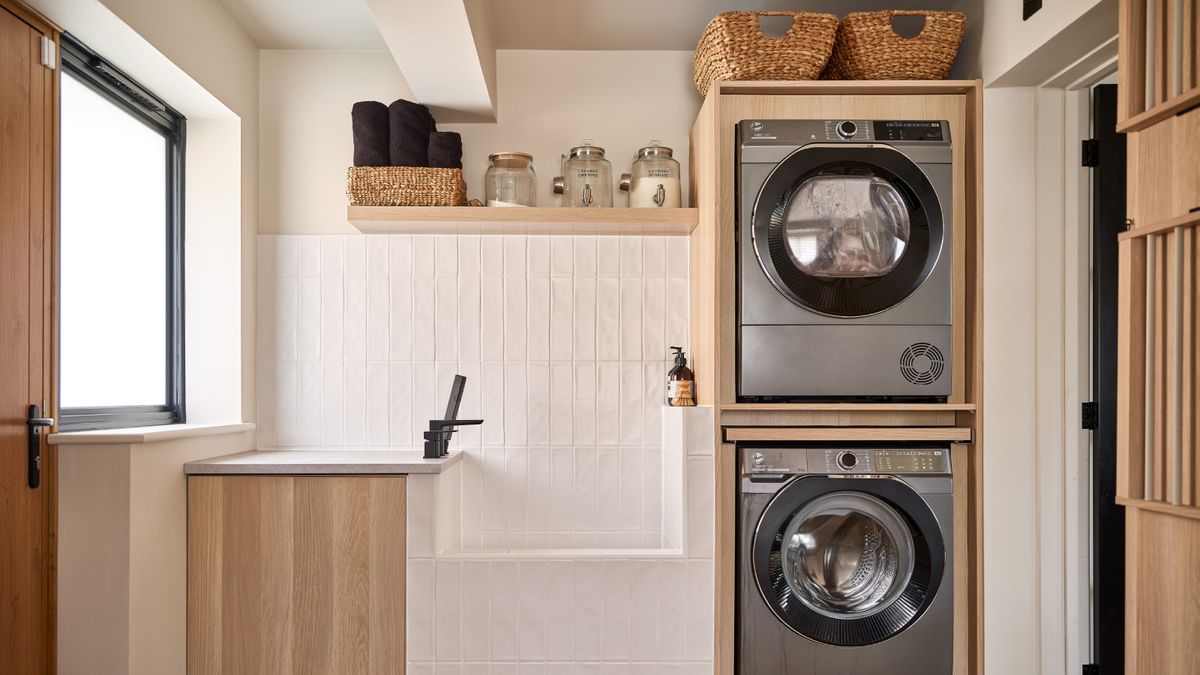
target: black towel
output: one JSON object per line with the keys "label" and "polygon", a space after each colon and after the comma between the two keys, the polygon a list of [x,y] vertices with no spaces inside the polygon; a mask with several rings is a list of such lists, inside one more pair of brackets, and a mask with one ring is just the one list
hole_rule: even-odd
{"label": "black towel", "polygon": [[423,105],[401,99],[394,102],[388,107],[389,119],[389,146],[390,164],[394,166],[413,166],[424,167],[428,165],[429,134],[435,130],[435,122],[428,109]]}
{"label": "black towel", "polygon": [[391,165],[389,153],[389,122],[387,106],[379,102],[371,101],[362,101],[354,104],[352,108],[353,156],[353,166],[387,166]]}
{"label": "black towel", "polygon": [[435,132],[429,136],[428,155],[429,167],[462,169],[462,142],[460,134],[456,132]]}

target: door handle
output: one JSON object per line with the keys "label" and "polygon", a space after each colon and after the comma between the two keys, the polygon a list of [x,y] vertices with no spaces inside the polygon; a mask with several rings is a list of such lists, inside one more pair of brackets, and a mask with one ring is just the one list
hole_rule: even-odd
{"label": "door handle", "polygon": [[33,404],[28,407],[27,425],[28,429],[28,487],[34,490],[40,486],[41,463],[41,453],[40,430],[45,427],[52,427],[56,421],[52,418],[42,417],[39,405]]}

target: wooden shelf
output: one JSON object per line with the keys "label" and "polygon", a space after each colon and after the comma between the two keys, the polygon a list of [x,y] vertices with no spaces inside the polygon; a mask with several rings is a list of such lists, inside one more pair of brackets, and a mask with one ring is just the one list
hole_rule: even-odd
{"label": "wooden shelf", "polygon": [[975,80],[903,80],[875,81],[825,80],[805,81],[718,81],[712,85],[720,95],[787,95],[791,94],[818,95],[860,94],[865,95],[895,95],[961,94],[974,92],[982,83]]}
{"label": "wooden shelf", "polygon": [[1149,109],[1118,122],[1116,129],[1119,133],[1129,133],[1139,131],[1178,114],[1200,105],[1200,85],[1168,100],[1159,103]]}
{"label": "wooden shelf", "polygon": [[467,234],[669,236],[688,236],[697,225],[700,214],[696,208],[598,208],[594,209],[550,207],[383,207],[349,206],[348,219],[360,232],[374,234]]}
{"label": "wooden shelf", "polygon": [[759,441],[867,442],[905,441],[954,442],[971,443],[973,434],[970,428],[942,427],[778,427],[724,427],[724,442]]}
{"label": "wooden shelf", "polygon": [[824,411],[837,412],[949,412],[964,411],[973,412],[976,408],[975,404],[963,403],[733,403],[720,405],[721,411],[786,412],[820,412]]}

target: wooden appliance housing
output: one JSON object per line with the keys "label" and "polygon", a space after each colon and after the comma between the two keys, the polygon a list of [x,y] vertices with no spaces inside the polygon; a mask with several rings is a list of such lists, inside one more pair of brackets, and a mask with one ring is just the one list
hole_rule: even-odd
{"label": "wooden appliance housing", "polygon": [[[809,82],[718,82],[710,89],[693,128],[691,142],[691,191],[700,219],[691,236],[691,349],[700,405],[714,405],[716,449],[715,674],[734,674],[734,636],[736,541],[736,442],[740,440],[918,440],[951,442],[955,468],[954,565],[955,615],[955,675],[982,674],[982,394],[982,84],[977,81],[883,82],[813,81]],[[735,394],[735,260],[734,135],[736,123],[745,119],[925,119],[950,121],[953,149],[955,197],[952,214],[955,292],[953,392],[946,403],[738,403]]]}

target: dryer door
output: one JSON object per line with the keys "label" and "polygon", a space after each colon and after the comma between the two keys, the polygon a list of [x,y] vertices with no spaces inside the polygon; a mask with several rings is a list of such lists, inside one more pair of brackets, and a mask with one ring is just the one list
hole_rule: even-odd
{"label": "dryer door", "polygon": [[782,489],[765,509],[752,542],[753,573],[761,595],[777,617],[793,631],[818,642],[841,646],[859,646],[877,643],[896,635],[919,619],[930,605],[943,578],[946,553],[937,520],[922,498],[907,485],[898,479],[804,477],[797,479]]}
{"label": "dryer door", "polygon": [[933,186],[917,164],[889,146],[812,146],[799,149],[780,162],[765,181],[754,206],[752,234],[754,251],[765,274],[781,293],[800,306],[831,317],[859,317],[880,313],[902,302],[922,284],[938,262],[943,242],[943,214]]}

